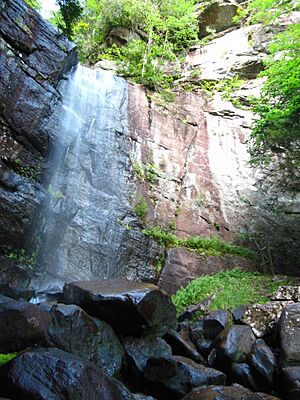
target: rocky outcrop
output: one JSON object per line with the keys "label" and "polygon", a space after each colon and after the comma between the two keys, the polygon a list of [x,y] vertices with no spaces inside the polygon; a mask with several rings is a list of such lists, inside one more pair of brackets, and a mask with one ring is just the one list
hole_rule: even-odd
{"label": "rocky outcrop", "polygon": [[[172,400],[181,399],[208,399],[216,397],[223,399],[275,400],[274,395],[284,399],[297,399],[299,395],[298,323],[300,318],[299,302],[285,306],[280,318],[265,335],[263,340],[254,334],[255,330],[241,321],[234,322],[231,313],[223,310],[213,311],[207,316],[194,316],[195,322],[186,321],[179,323],[174,319],[168,321],[170,299],[155,287],[130,281],[110,283],[110,294],[97,284],[98,289],[89,282],[73,282],[65,291],[65,299],[61,296],[57,304],[53,298],[51,303],[44,302],[35,305],[1,296],[0,301],[1,316],[0,352],[21,351],[9,356],[14,358],[0,367],[0,396],[6,396],[13,400],[32,398],[63,400],[67,398],[108,399]],[[296,288],[283,288],[279,290],[281,299],[272,302],[292,301],[283,298],[283,293],[296,292]],[[106,323],[91,316],[101,314],[106,320],[109,316],[114,329]],[[89,315],[76,305],[64,303],[80,302],[89,311]],[[135,337],[130,336],[134,325]],[[155,321],[155,330],[150,326]],[[168,313],[163,315],[162,308]],[[130,391],[137,392],[133,396]]]}
{"label": "rocky outcrop", "polygon": [[[26,244],[26,239],[34,213],[45,197],[45,191],[38,183],[41,175],[49,145],[49,137],[42,131],[42,126],[46,118],[59,98],[59,94],[56,89],[58,82],[77,62],[76,50],[74,45],[65,38],[59,35],[58,31],[50,24],[42,19],[38,13],[30,8],[21,0],[5,0],[1,2],[0,13],[0,45],[1,49],[0,64],[0,122],[1,132],[0,147],[1,151],[0,192],[0,231],[1,253],[7,255],[13,253],[15,261],[19,260],[19,264],[29,264],[22,257]],[[6,275],[5,261],[1,266],[1,280],[10,282],[10,276]]]}

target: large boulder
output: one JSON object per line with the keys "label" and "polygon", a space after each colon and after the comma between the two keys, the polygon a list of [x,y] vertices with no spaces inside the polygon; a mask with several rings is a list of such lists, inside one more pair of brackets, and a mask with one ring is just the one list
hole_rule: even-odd
{"label": "large boulder", "polygon": [[186,329],[180,329],[178,332],[173,329],[168,331],[164,338],[171,347],[174,355],[177,355],[189,358],[196,362],[203,362],[203,358],[198,352],[194,344],[191,340],[189,336],[189,331]]}
{"label": "large boulder", "polygon": [[162,335],[172,328],[176,325],[176,310],[169,297],[157,287],[151,284],[122,280],[108,280],[106,281],[83,281],[66,283],[64,287],[64,295],[67,303],[79,305],[91,315],[102,319],[111,325],[115,331],[127,335],[138,336],[144,334],[155,334]]}
{"label": "large boulder", "polygon": [[27,347],[36,345],[45,341],[46,332],[50,322],[50,317],[48,312],[33,304],[30,304],[22,300],[17,301],[13,300],[0,302],[0,353],[6,353],[19,351]]}
{"label": "large boulder", "polygon": [[34,398],[42,400],[71,400],[78,399],[101,400],[133,400],[132,395],[121,383],[105,374],[102,370],[91,363],[83,360],[79,357],[57,349],[44,349],[43,348],[30,352],[24,353],[13,360],[5,369],[1,374],[6,376],[2,381],[4,388],[4,394],[13,398],[14,400]]}
{"label": "large boulder", "polygon": [[271,302],[264,304],[256,304],[249,306],[244,315],[242,319],[242,322],[248,325],[252,328],[253,332],[256,336],[260,338],[270,333],[278,320],[284,308],[288,303],[284,301],[282,302],[277,301],[275,302]]}
{"label": "large boulder", "polygon": [[277,362],[276,358],[270,347],[266,345],[264,341],[260,339],[253,346],[251,352],[248,357],[248,362],[255,371],[259,378],[265,388],[272,388],[274,384],[274,380],[276,372]]}
{"label": "large boulder", "polygon": [[47,333],[47,340],[48,344],[70,353],[80,356],[84,359],[98,364],[98,330],[96,325],[92,318],[79,307],[75,305],[69,305],[59,304],[52,307],[50,314],[51,316],[51,323],[49,326]]}
{"label": "large boulder", "polygon": [[189,359],[178,356],[171,356],[167,357],[160,357],[150,358],[147,363],[147,366],[144,372],[144,376],[149,392],[160,399],[166,399],[170,398],[175,399],[179,399],[186,394],[193,388],[200,385],[219,384],[224,384],[226,378],[224,374],[219,371],[197,364]]}
{"label": "large boulder", "polygon": [[279,332],[281,348],[281,352],[280,356],[281,362],[283,366],[292,366],[300,364],[300,348],[299,344],[300,342],[300,303],[295,303],[287,306],[282,313],[279,323]]}
{"label": "large boulder", "polygon": [[232,363],[242,363],[246,361],[248,355],[251,352],[252,346],[255,342],[255,337],[250,327],[248,326],[242,326],[234,325],[232,328],[224,330],[217,336],[215,346],[217,350],[217,362],[219,367],[226,370]]}
{"label": "large boulder", "polygon": [[280,400],[276,397],[270,396],[264,397],[264,394],[256,393],[251,392],[250,390],[239,385],[237,386],[218,386],[200,387],[193,390],[186,396],[182,400],[211,400],[215,399],[222,400],[275,400]]}
{"label": "large boulder", "polygon": [[235,25],[232,21],[232,18],[236,15],[238,7],[235,1],[225,1],[220,0],[210,3],[209,6],[200,14],[199,21],[199,29],[200,37],[203,37],[213,32],[220,32]]}
{"label": "large boulder", "polygon": [[291,367],[283,368],[282,374],[283,376],[282,387],[284,392],[289,400],[296,400],[300,398],[300,366],[294,366],[296,367]]}

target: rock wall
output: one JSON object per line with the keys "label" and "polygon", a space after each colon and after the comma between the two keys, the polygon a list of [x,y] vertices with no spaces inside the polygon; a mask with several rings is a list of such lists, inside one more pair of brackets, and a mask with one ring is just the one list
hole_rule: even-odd
{"label": "rock wall", "polygon": [[[43,121],[48,116],[59,97],[56,87],[60,79],[78,62],[75,46],[65,38],[60,36],[57,30],[50,24],[42,19],[39,14],[30,8],[22,0],[3,0],[0,6],[0,123],[1,130],[0,145],[1,156],[0,185],[0,234],[1,254],[10,254],[12,258],[22,258],[26,244],[27,230],[33,215],[45,196],[44,190],[38,182],[43,170],[46,155],[47,155],[49,138],[40,131]],[[10,261],[3,257],[1,263],[0,280],[10,269]]]}

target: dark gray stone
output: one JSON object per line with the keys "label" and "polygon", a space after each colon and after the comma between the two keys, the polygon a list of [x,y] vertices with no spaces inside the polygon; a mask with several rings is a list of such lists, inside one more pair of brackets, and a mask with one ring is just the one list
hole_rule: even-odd
{"label": "dark gray stone", "polygon": [[75,305],[69,305],[59,304],[53,306],[50,311],[51,319],[51,323],[48,328],[47,335],[47,341],[49,345],[79,356],[86,360],[90,361],[97,365],[98,363],[98,330],[96,325],[92,318],[79,307]]}
{"label": "dark gray stone", "polygon": [[249,354],[250,354],[252,346],[255,342],[256,339],[249,326],[240,326],[236,325],[231,328],[223,331],[219,334],[216,340],[215,346],[217,350],[217,363],[220,368],[227,368],[234,362],[238,363],[242,363],[246,361]]}
{"label": "dark gray stone", "polygon": [[296,366],[292,367],[282,368],[283,380],[282,389],[288,400],[296,400],[300,398],[300,366]]}
{"label": "dark gray stone", "polygon": [[113,330],[110,325],[109,325],[103,321],[98,320],[95,318],[93,319],[97,326],[98,332],[98,361],[99,365],[108,375],[112,376],[118,374],[121,370],[124,353],[124,349],[120,341]]}
{"label": "dark gray stone", "polygon": [[214,340],[216,336],[224,330],[232,321],[232,316],[230,312],[223,310],[219,311],[213,311],[208,317],[204,317],[203,320],[203,331],[205,339]]}
{"label": "dark gray stone", "polygon": [[15,287],[13,287],[8,283],[0,285],[0,292],[1,294],[9,297],[15,299],[23,299],[27,301],[28,301],[33,297],[35,296],[35,291],[31,289],[27,289]]}
{"label": "dark gray stone", "polygon": [[168,330],[176,325],[176,310],[169,297],[157,287],[151,284],[122,280],[108,280],[106,281],[82,281],[70,283],[66,283],[64,287],[64,295],[67,303],[79,305],[90,314],[109,323],[117,333],[121,333],[127,335],[138,336],[142,334],[156,334],[161,335],[165,334]]}
{"label": "dark gray stone", "polygon": [[93,400],[133,400],[133,397],[123,384],[105,374],[102,370],[91,363],[82,359],[79,357],[57,349],[41,349],[30,352],[24,353],[16,358],[7,366],[8,370],[6,375],[6,379],[2,381],[5,387],[5,395],[12,397],[14,400],[34,398],[44,400],[86,399]]}
{"label": "dark gray stone", "polygon": [[22,300],[9,300],[6,302],[0,302],[0,353],[6,353],[19,351],[29,346],[33,346],[44,342],[48,326],[50,322],[50,318],[49,313],[34,304],[30,304]]}
{"label": "dark gray stone", "polygon": [[144,372],[144,377],[146,381],[146,385],[149,392],[159,399],[180,399],[194,387],[202,385],[217,384],[224,384],[226,378],[224,374],[219,371],[209,368],[203,366],[195,363],[189,359],[178,356],[171,356],[165,357],[150,358],[147,363],[147,366]]}
{"label": "dark gray stone", "polygon": [[131,337],[126,338],[123,343],[127,356],[127,367],[135,374],[141,374],[144,370],[147,364],[148,359],[152,357],[159,357],[168,356],[172,355],[172,349],[162,338],[154,336],[148,336],[140,339],[138,339]]}
{"label": "dark gray stone", "polygon": [[248,357],[248,363],[259,376],[263,384],[264,388],[272,388],[274,385],[274,379],[276,371],[277,362],[274,354],[270,348],[266,344],[263,340],[258,340],[253,346],[251,352]]}
{"label": "dark gray stone", "polygon": [[281,349],[280,360],[283,366],[290,366],[299,365],[300,361],[300,345],[299,347],[300,339],[300,303],[295,303],[287,306],[283,311],[279,321],[279,333]]}
{"label": "dark gray stone", "polygon": [[164,337],[167,343],[171,346],[173,354],[176,355],[186,357],[191,359],[196,362],[204,362],[203,358],[198,352],[195,346],[189,337],[188,331],[182,329],[178,333],[174,330],[169,330]]}
{"label": "dark gray stone", "polygon": [[233,363],[231,366],[230,374],[230,378],[231,382],[236,383],[238,383],[246,387],[255,391],[258,391],[258,385],[257,385],[251,368],[248,364],[244,363]]}

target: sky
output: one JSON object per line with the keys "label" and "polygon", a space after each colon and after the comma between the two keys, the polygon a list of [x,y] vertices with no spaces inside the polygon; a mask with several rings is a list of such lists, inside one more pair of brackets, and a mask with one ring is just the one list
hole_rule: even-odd
{"label": "sky", "polygon": [[52,11],[56,11],[58,8],[55,3],[55,0],[41,0],[42,5],[42,9],[41,12],[40,12],[44,19],[45,17],[46,19],[50,17]]}

